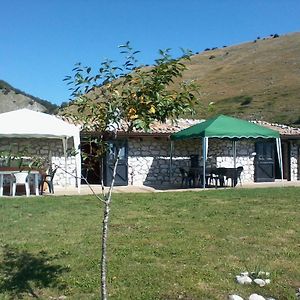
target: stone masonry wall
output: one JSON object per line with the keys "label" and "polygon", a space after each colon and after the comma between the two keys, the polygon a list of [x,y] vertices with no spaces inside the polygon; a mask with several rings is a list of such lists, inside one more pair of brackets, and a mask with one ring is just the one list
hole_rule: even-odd
{"label": "stone masonry wall", "polygon": [[[58,139],[36,139],[32,138],[22,139],[0,138],[0,151],[8,151],[10,148],[13,153],[21,152],[25,150],[32,156],[39,156],[49,158],[52,163],[58,165],[64,169],[65,167],[65,160],[63,150],[62,141]],[[56,173],[53,181],[54,185],[59,186],[75,186],[76,182],[74,177],[71,175],[65,174],[64,170],[58,169]],[[75,175],[76,173],[76,168],[75,157],[67,157],[67,171]],[[68,148],[73,148],[73,143],[72,139],[69,139],[68,144]]]}
{"label": "stone masonry wall", "polygon": [[[236,143],[236,167],[243,166],[243,171],[241,177],[242,182],[254,182],[254,162],[255,156],[253,155],[255,150],[255,144],[253,140],[238,140]],[[217,167],[234,167],[233,148],[232,141],[227,140],[215,139],[209,139],[208,155],[208,159],[216,160],[212,163]]]}
{"label": "stone masonry wall", "polygon": [[295,181],[300,179],[299,171],[300,157],[300,152],[299,145],[295,143],[291,143],[290,159],[291,171],[290,169],[291,175],[291,181]]}
{"label": "stone masonry wall", "polygon": [[[169,184],[170,176],[169,172],[170,162],[170,141],[166,139],[143,138],[142,140],[138,139],[129,139],[128,160],[129,172],[128,176],[129,180],[129,185],[148,185],[153,186]],[[181,182],[181,176],[179,170],[179,166],[188,169],[190,165],[190,156],[196,154],[202,157],[202,145],[200,140],[188,140],[184,141],[178,141],[174,142],[174,148],[171,174],[172,182],[178,184]],[[233,167],[233,161],[232,142],[219,139],[209,139],[209,147],[207,164],[208,168],[214,166],[219,167]],[[243,166],[244,170],[241,176],[243,182],[250,182],[254,180],[254,156],[252,155],[254,151],[254,141],[242,140],[237,142],[237,155],[236,166]]]}

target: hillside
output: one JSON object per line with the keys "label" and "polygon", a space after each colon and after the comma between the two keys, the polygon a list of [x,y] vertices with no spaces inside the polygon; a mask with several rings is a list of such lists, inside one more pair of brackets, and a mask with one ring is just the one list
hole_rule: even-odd
{"label": "hillside", "polygon": [[183,80],[195,80],[200,86],[200,93],[199,102],[206,104],[214,102],[214,111],[204,113],[198,104],[196,117],[202,118],[221,113],[248,119],[262,120],[287,124],[300,125],[300,33],[293,33],[286,36],[262,38],[243,44],[212,50],[207,50],[199,54],[193,55],[184,76]]}
{"label": "hillside", "polygon": [[[262,37],[247,43],[212,50],[208,49],[200,53],[192,55],[191,60],[186,63],[188,68],[184,73],[181,80],[188,81],[194,80],[200,86],[200,93],[196,107],[196,115],[192,117],[201,119],[210,117],[217,114],[225,114],[245,119],[271,122],[296,126],[300,126],[300,32],[282,36],[274,35],[266,38]],[[213,109],[208,111],[207,107],[210,102],[214,102]],[[172,88],[176,88],[178,81],[175,82]],[[72,110],[72,105],[65,110]]]}
{"label": "hillside", "polygon": [[42,112],[53,113],[57,110],[58,107],[50,102],[33,96],[19,90],[13,87],[6,82],[0,79],[0,113],[6,112],[14,110],[23,108],[27,108],[33,110]]}

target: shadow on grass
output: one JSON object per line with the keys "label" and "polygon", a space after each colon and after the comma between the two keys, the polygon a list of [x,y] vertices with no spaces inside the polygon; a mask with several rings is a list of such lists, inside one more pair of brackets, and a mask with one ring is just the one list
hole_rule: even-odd
{"label": "shadow on grass", "polygon": [[3,248],[3,254],[2,261],[0,261],[0,293],[7,293],[20,299],[24,293],[29,294],[33,297],[38,298],[37,292],[33,291],[36,288],[57,287],[59,289],[66,289],[65,285],[60,284],[58,279],[61,274],[69,270],[59,265],[51,264],[51,260],[55,258],[48,256],[46,252],[42,252],[35,254],[30,253],[26,251],[21,251],[15,248],[6,245]]}

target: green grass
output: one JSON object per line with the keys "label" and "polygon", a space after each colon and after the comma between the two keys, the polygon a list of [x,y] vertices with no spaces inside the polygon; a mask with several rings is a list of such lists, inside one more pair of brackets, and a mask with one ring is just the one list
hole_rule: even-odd
{"label": "green grass", "polygon": [[[271,189],[234,189],[218,191],[138,194],[114,194],[109,241],[109,266],[108,275],[110,299],[227,299],[228,293],[237,293],[246,298],[253,292],[279,299],[294,299],[295,288],[300,287],[299,200],[300,188],[275,188]],[[91,196],[66,197],[0,198],[1,213],[0,224],[0,299],[32,299],[33,294],[42,299],[64,295],[69,299],[99,299],[99,265],[100,249],[101,205]],[[235,283],[234,277],[242,271],[255,271],[259,269],[271,272],[271,284],[263,288],[252,286],[241,286]]]}

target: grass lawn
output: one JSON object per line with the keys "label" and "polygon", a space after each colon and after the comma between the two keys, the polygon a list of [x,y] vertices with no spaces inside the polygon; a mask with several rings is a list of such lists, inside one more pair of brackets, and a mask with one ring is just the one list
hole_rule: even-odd
{"label": "grass lawn", "polygon": [[[228,294],[237,293],[246,299],[254,292],[266,296],[272,296],[276,299],[295,299],[295,288],[300,288],[300,204],[299,200],[300,188],[272,188],[266,189],[235,189],[194,192],[131,194],[114,194],[109,239],[109,299],[227,299]],[[99,276],[100,236],[102,205],[92,196],[48,197],[1,198],[0,239],[0,299],[31,299],[36,296],[42,299],[56,299],[63,295],[70,299],[99,299]],[[271,284],[262,288],[253,285],[247,286],[236,284],[235,278],[241,271],[267,271],[271,273]]]}

